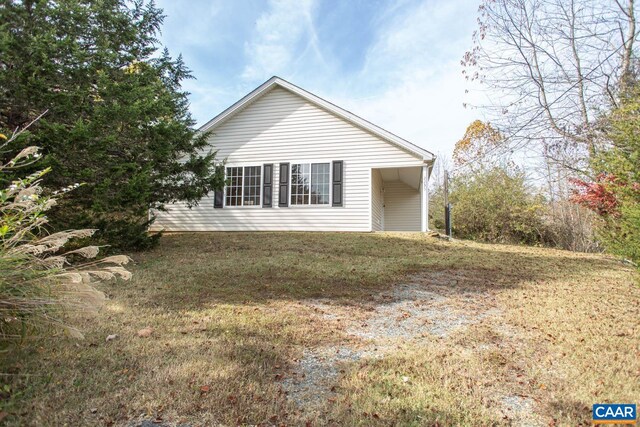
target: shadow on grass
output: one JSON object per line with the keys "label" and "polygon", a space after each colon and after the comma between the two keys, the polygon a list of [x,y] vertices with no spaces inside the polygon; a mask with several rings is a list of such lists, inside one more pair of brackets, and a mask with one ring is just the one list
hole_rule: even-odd
{"label": "shadow on grass", "polygon": [[523,283],[557,279],[564,276],[612,268],[616,262],[602,258],[533,248],[444,242],[418,234],[403,235],[340,233],[194,233],[166,236],[155,251],[134,256],[137,261],[131,286],[145,290],[149,294],[141,303],[167,309],[191,309],[212,304],[246,304],[276,300],[301,300],[311,298],[331,299],[338,304],[356,304],[367,299],[416,273],[422,273],[424,281],[429,279],[425,274],[436,273],[437,280],[456,288],[455,273],[464,273],[464,292],[477,292],[520,287]]}
{"label": "shadow on grass", "polygon": [[[116,340],[105,343],[104,338],[109,328],[118,327],[117,322],[104,325],[100,323],[93,326],[82,342],[63,340],[51,342],[46,352],[33,352],[31,348],[22,348],[0,363],[4,373],[9,365],[17,375],[3,378],[8,381],[7,395],[2,397],[0,408],[9,414],[2,425],[101,425],[134,426],[136,419],[165,420],[161,425],[173,425],[181,420],[190,420],[195,425],[213,425],[260,424],[288,417],[287,401],[275,376],[293,359],[292,348],[269,333],[235,327],[220,328],[214,322],[206,330],[184,333],[157,327],[152,338],[144,339],[135,336],[135,328],[120,327]],[[144,312],[139,314],[151,321]]]}
{"label": "shadow on grass", "polygon": [[[196,425],[258,423],[298,422],[303,418],[291,414],[278,377],[300,353],[300,349],[323,340],[340,339],[341,335],[332,329],[314,324],[304,308],[290,306],[309,298],[322,298],[341,305],[366,303],[391,286],[407,280],[447,287],[454,293],[487,292],[494,290],[517,288],[559,278],[569,278],[624,267],[606,258],[531,248],[444,242],[418,234],[397,235],[342,233],[205,233],[165,236],[156,250],[134,255],[133,280],[128,283],[109,283],[102,286],[112,299],[107,310],[79,327],[88,333],[85,342],[54,341],[43,350],[27,348],[0,362],[4,373],[14,366],[17,373],[37,376],[16,376],[11,378],[15,404],[2,406],[10,413],[9,425],[109,424],[124,425],[143,412],[151,419],[158,414],[177,422],[182,416]],[[418,420],[452,420],[458,415],[418,410],[398,415],[399,419],[419,425]],[[138,338],[135,331],[150,325],[156,329],[151,339]],[[106,335],[117,333],[118,339],[105,343]],[[350,419],[362,421],[362,414],[356,414]],[[201,317],[213,316],[209,324]],[[349,419],[349,414],[336,414]]]}
{"label": "shadow on grass", "polygon": [[587,425],[592,425],[592,409],[591,404],[587,404],[584,402],[570,401],[562,399],[551,402],[549,412],[556,415],[554,417],[560,424]]}

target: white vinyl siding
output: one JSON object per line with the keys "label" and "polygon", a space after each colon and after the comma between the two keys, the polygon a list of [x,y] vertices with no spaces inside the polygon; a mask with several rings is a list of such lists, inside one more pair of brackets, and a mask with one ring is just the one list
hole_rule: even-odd
{"label": "white vinyl siding", "polygon": [[384,182],[384,231],[421,231],[421,199],[420,192],[401,181]]}
{"label": "white vinyl siding", "polygon": [[[407,167],[424,165],[422,159],[318,107],[286,89],[276,87],[215,128],[210,140],[219,160],[227,158],[227,165],[240,166],[254,166],[273,163],[273,200],[277,202],[270,208],[243,209],[233,208],[213,209],[213,193],[199,201],[199,205],[190,209],[183,203],[168,205],[168,212],[158,212],[152,230],[183,231],[247,230],[352,231],[372,231],[371,169],[381,167]],[[344,160],[343,208],[321,205],[278,207],[279,163],[330,163],[335,160]]]}
{"label": "white vinyl siding", "polygon": [[382,175],[378,169],[374,169],[372,172],[372,192],[371,190],[372,198],[372,231],[380,231],[384,229],[383,225],[384,205],[384,195]]}

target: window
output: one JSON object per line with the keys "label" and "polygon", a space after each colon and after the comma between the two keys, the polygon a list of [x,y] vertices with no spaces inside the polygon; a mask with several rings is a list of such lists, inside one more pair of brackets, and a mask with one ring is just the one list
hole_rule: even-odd
{"label": "window", "polygon": [[261,166],[248,166],[246,167],[227,167],[227,174],[226,198],[225,202],[226,206],[260,206],[261,176]]}
{"label": "window", "polygon": [[309,204],[309,182],[310,184],[309,164],[293,164],[291,168],[291,205],[298,205]]}
{"label": "window", "polygon": [[330,163],[305,163],[303,164],[291,164],[291,205],[328,205],[330,198]]}
{"label": "window", "polygon": [[260,205],[261,174],[261,166],[244,167],[244,185],[243,206],[255,206]]}
{"label": "window", "polygon": [[226,192],[226,206],[242,206],[242,167],[227,167],[227,183],[228,181]]}
{"label": "window", "polygon": [[311,164],[311,204],[329,204],[330,180],[330,164],[328,163]]}

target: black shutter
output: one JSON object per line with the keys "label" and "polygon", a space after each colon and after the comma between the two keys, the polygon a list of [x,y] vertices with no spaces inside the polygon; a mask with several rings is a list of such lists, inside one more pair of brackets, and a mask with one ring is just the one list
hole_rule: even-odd
{"label": "black shutter", "polygon": [[289,163],[280,163],[279,178],[279,207],[288,207],[289,203],[289,167]]}
{"label": "black shutter", "polygon": [[343,161],[333,161],[332,188],[332,196],[333,194],[332,206],[337,207],[343,207],[343,186],[344,180]]}
{"label": "black shutter", "polygon": [[272,207],[272,189],[273,185],[272,181],[273,175],[273,164],[264,164],[263,167],[264,174],[263,179],[263,198],[262,207]]}
{"label": "black shutter", "polygon": [[219,190],[215,190],[214,195],[214,208],[223,208],[224,195],[224,191],[225,190],[221,189]]}

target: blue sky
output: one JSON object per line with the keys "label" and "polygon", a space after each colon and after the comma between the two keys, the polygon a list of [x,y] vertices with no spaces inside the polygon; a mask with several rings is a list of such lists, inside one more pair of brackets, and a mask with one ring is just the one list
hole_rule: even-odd
{"label": "blue sky", "polygon": [[183,85],[190,92],[191,110],[199,125],[204,123],[273,75],[278,75],[430,151],[449,154],[469,123],[478,117],[479,112],[463,108],[463,102],[471,101],[465,93],[468,86],[461,74],[460,58],[471,46],[471,37],[476,25],[478,0],[189,0],[160,0],[156,3],[167,14],[160,39],[175,57],[180,52],[196,78]]}

